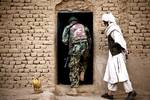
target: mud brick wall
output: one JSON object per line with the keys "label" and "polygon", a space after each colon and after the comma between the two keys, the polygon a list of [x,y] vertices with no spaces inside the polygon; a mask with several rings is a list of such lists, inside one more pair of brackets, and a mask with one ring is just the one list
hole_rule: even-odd
{"label": "mud brick wall", "polygon": [[137,53],[141,55],[142,56],[149,56],[150,52],[150,1],[148,0],[130,0],[129,5],[128,3],[129,9],[129,37],[130,37],[129,42],[129,46],[132,53]]}
{"label": "mud brick wall", "polygon": [[1,0],[0,5],[0,59],[0,87],[5,88],[31,87],[31,81],[33,77],[39,77],[44,85],[46,86],[48,85],[53,86],[54,82],[54,73],[55,71],[53,65],[54,67],[54,33],[52,33],[54,29],[53,28],[53,23],[51,22],[52,18],[52,9],[50,6],[50,1],[45,1],[41,2],[34,0]]}
{"label": "mud brick wall", "polygon": [[[101,20],[101,16],[105,11],[110,11],[114,14],[117,19],[117,21],[121,28],[123,32],[128,45],[129,53],[128,65],[129,73],[133,82],[134,86],[141,91],[150,91],[148,84],[150,81],[149,77],[150,53],[150,0],[0,0],[0,81],[0,88],[10,88],[31,87],[31,81],[33,77],[38,77],[42,80],[43,86],[55,87],[57,79],[56,72],[57,67],[56,60],[56,48],[57,48],[55,39],[57,35],[57,13],[62,10],[69,11],[88,11],[93,12],[93,39],[94,49],[93,47],[94,54],[93,58],[94,62],[93,66],[94,70],[94,85],[99,92],[104,87],[102,79],[107,59],[107,40],[105,34],[101,34],[104,29],[104,26]],[[144,81],[145,85],[142,85]]]}
{"label": "mud brick wall", "polygon": [[144,91],[145,93],[149,93],[150,89],[149,85],[150,79],[147,77],[150,77],[150,74],[147,73],[150,73],[149,69],[150,65],[150,1],[148,0],[129,0],[128,5],[128,20],[129,24],[128,29],[128,37],[127,37],[129,41],[128,42],[129,53],[128,66],[129,71],[131,79],[132,79],[134,86],[134,87],[140,91]]}

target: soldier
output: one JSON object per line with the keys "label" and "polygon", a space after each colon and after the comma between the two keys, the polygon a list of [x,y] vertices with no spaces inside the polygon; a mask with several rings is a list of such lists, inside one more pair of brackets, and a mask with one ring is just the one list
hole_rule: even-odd
{"label": "soldier", "polygon": [[116,23],[115,17],[111,14],[113,13],[107,13],[102,15],[102,21],[103,21],[105,26],[106,26],[105,32],[108,38],[108,42],[109,54],[106,68],[104,76],[104,82],[105,80],[108,84],[108,92],[102,95],[102,97],[109,99],[113,99],[113,92],[117,90],[117,84],[120,82],[122,82],[124,86],[125,91],[128,95],[125,100],[133,100],[136,95],[136,93],[133,89],[132,85],[129,79],[128,73],[126,68],[125,59],[126,56],[128,51],[127,52],[126,42],[123,37],[123,34],[120,28]]}
{"label": "soldier", "polygon": [[68,95],[77,95],[77,90],[75,89],[79,87],[79,81],[84,81],[84,77],[87,65],[87,62],[89,54],[89,50],[91,46],[91,38],[89,33],[89,29],[80,23],[76,17],[71,17],[68,22],[69,24],[64,29],[62,36],[62,41],[64,44],[69,46],[68,58],[66,62],[70,70],[69,74],[69,78],[71,83],[71,91],[69,91]]}

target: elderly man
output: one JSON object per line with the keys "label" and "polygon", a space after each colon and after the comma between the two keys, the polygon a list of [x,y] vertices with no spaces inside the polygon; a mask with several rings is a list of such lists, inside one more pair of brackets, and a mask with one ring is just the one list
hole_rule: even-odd
{"label": "elderly man", "polygon": [[102,95],[102,97],[109,99],[113,99],[113,92],[117,90],[117,83],[122,82],[126,93],[128,93],[128,95],[125,100],[133,100],[136,95],[136,92],[133,90],[132,85],[129,79],[128,73],[126,68],[125,59],[128,52],[127,50],[126,43],[123,37],[123,33],[121,31],[120,27],[116,24],[116,20],[112,13],[107,13],[102,15],[102,21],[103,21],[105,26],[106,26],[105,32],[108,38],[108,41],[109,55],[108,59],[104,76],[104,82],[105,80],[108,84],[108,92]]}
{"label": "elderly man", "polygon": [[67,25],[64,29],[62,36],[62,42],[67,45],[69,45],[69,49],[68,56],[69,57],[68,62],[68,66],[70,70],[69,76],[71,84],[71,91],[69,91],[68,95],[77,95],[77,90],[75,89],[79,87],[79,81],[84,81],[84,77],[87,65],[88,58],[90,45],[91,45],[91,39],[88,28],[83,25],[84,24],[79,23],[78,19],[75,17],[71,17],[69,20],[69,25]]}

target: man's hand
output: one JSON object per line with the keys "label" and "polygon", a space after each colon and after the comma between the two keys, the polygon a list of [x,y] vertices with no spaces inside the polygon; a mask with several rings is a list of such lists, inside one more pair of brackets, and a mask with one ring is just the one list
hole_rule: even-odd
{"label": "man's hand", "polygon": [[128,50],[123,50],[124,56],[125,54],[126,59],[128,59]]}

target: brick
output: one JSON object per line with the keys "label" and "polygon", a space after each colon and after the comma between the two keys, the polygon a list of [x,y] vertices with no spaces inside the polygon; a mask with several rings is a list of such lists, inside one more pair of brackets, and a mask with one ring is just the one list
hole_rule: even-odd
{"label": "brick", "polygon": [[25,6],[21,9],[26,10],[33,10],[35,8],[32,6]]}
{"label": "brick", "polygon": [[37,14],[41,13],[41,10],[31,10],[32,15],[33,14]]}
{"label": "brick", "polygon": [[35,64],[39,64],[41,62],[37,60],[36,60],[32,62]]}
{"label": "brick", "polygon": [[40,16],[37,14],[33,14],[34,19],[35,18],[38,18]]}
{"label": "brick", "polygon": [[25,14],[21,14],[20,17],[22,18],[26,18],[26,15]]}
{"label": "brick", "polygon": [[36,57],[37,53],[31,53],[32,58],[33,57]]}
{"label": "brick", "polygon": [[140,7],[140,10],[145,10],[147,8],[145,7]]}
{"label": "brick", "polygon": [[20,26],[20,29],[30,29],[30,27],[28,26]]}
{"label": "brick", "polygon": [[143,43],[142,41],[143,45],[149,45],[150,43],[150,41],[143,41]]}
{"label": "brick", "polygon": [[36,72],[36,69],[32,69],[29,71],[33,72]]}
{"label": "brick", "polygon": [[17,62],[14,64],[19,65],[21,64],[21,61],[15,61]]}
{"label": "brick", "polygon": [[143,49],[143,52],[148,53],[150,53],[150,49]]}
{"label": "brick", "polygon": [[19,53],[21,51],[18,49],[9,49],[8,51],[11,53]]}
{"label": "brick", "polygon": [[34,22],[36,20],[33,18],[27,18],[26,17],[25,22]]}
{"label": "brick", "polygon": [[132,7],[132,10],[138,11],[139,9],[139,7]]}
{"label": "brick", "polygon": [[18,11],[20,15],[23,14],[29,14],[31,12],[28,10],[20,10]]}
{"label": "brick", "polygon": [[10,64],[10,65],[14,65],[15,63],[15,61],[11,61]]}
{"label": "brick", "polygon": [[21,0],[13,0],[14,3],[18,2],[17,3]]}
{"label": "brick", "polygon": [[27,14],[27,18],[32,18],[33,15],[31,14]]}
{"label": "brick", "polygon": [[46,17],[45,14],[40,14],[39,17],[41,18],[45,18]]}
{"label": "brick", "polygon": [[148,6],[148,3],[146,2],[142,2],[144,3],[138,3],[138,6],[144,6],[142,7]]}
{"label": "brick", "polygon": [[7,12],[5,13],[9,14],[13,14],[17,13],[17,10],[7,10]]}
{"label": "brick", "polygon": [[146,37],[150,37],[150,33],[144,33],[145,38]]}
{"label": "brick", "polygon": [[41,57],[45,54],[43,53],[38,53],[37,56],[39,57]]}
{"label": "brick", "polygon": [[146,41],[150,41],[150,37],[146,37],[145,40]]}
{"label": "brick", "polygon": [[14,73],[18,73],[20,71],[17,69],[12,69],[13,74]]}
{"label": "brick", "polygon": [[20,74],[21,73],[24,72],[24,69],[19,69]]}
{"label": "brick", "polygon": [[30,53],[31,51],[31,49],[25,49],[23,50],[24,49],[20,50],[22,53]]}
{"label": "brick", "polygon": [[25,3],[31,3],[32,0],[24,0]]}
{"label": "brick", "polygon": [[7,49],[1,49],[0,52],[2,53],[10,51]]}
{"label": "brick", "polygon": [[20,80],[20,77],[14,77],[15,82],[16,81]]}
{"label": "brick", "polygon": [[15,88],[19,88],[21,86],[18,84],[13,84],[14,89]]}
{"label": "brick", "polygon": [[13,17],[15,18],[19,18],[19,14],[14,14]]}
{"label": "brick", "polygon": [[41,24],[38,22],[34,22],[35,27],[36,26],[39,26]]}
{"label": "brick", "polygon": [[2,70],[2,67],[0,71],[3,73],[7,70],[3,68]]}
{"label": "brick", "polygon": [[25,74],[26,73],[29,73],[31,71],[28,69],[24,69]]}
{"label": "brick", "polygon": [[37,72],[42,72],[44,70],[41,69],[37,69]]}
{"label": "brick", "polygon": [[45,64],[45,61],[40,61],[40,64]]}
{"label": "brick", "polygon": [[49,72],[49,70],[47,69],[43,69],[44,74],[45,73]]}
{"label": "brick", "polygon": [[28,73],[23,72],[18,75],[20,77],[28,77]]}

